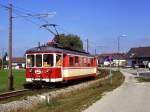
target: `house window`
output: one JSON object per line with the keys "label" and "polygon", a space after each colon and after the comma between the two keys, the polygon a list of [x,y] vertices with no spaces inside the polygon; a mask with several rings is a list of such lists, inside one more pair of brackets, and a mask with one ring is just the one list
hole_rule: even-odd
{"label": "house window", "polygon": [[44,54],[43,57],[43,66],[46,67],[52,67],[53,65],[53,55],[51,54]]}
{"label": "house window", "polygon": [[27,67],[34,67],[34,55],[27,55]]}

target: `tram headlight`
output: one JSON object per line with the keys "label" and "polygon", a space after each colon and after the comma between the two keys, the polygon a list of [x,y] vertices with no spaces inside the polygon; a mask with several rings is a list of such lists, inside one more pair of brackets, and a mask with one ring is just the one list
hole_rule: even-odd
{"label": "tram headlight", "polygon": [[32,73],[33,71],[33,69],[30,69],[29,72]]}
{"label": "tram headlight", "polygon": [[47,68],[46,73],[49,73],[51,71],[48,69]]}

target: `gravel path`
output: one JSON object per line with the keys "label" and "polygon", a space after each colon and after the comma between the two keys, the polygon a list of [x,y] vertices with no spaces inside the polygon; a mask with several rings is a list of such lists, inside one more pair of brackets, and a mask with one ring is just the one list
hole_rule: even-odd
{"label": "gravel path", "polygon": [[122,86],[121,86],[113,91],[108,93],[100,100],[95,103],[84,111],[85,112],[150,112],[150,84],[149,82],[143,83],[138,83],[132,74],[124,72],[122,72],[125,76],[125,81]]}

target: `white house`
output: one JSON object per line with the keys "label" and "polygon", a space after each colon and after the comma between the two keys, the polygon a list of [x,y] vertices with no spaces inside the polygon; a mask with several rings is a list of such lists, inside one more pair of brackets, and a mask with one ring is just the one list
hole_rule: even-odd
{"label": "white house", "polygon": [[98,58],[99,64],[106,66],[109,66],[110,64],[110,60],[108,59],[111,59],[111,62],[112,66],[126,66],[127,61],[126,60],[126,54],[124,53],[110,53],[106,54],[102,54],[98,55]]}
{"label": "white house", "polygon": [[16,57],[12,58],[12,68],[15,69],[24,69],[25,67],[25,58],[23,57]]}

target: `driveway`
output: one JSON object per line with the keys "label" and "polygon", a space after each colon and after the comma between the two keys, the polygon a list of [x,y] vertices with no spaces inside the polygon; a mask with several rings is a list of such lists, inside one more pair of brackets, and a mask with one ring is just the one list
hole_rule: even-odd
{"label": "driveway", "polygon": [[149,82],[143,83],[138,83],[132,74],[125,72],[121,72],[124,74],[125,78],[125,82],[118,88],[111,92],[107,93],[103,97],[103,98],[98,101],[84,111],[85,112],[150,112],[150,84]]}

